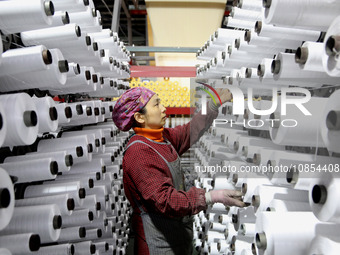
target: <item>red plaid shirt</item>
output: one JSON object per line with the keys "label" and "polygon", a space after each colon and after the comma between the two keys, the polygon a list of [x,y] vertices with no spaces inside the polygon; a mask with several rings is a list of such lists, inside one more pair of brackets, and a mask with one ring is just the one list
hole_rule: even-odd
{"label": "red plaid shirt", "polygon": [[[135,254],[149,254],[148,248],[145,239],[142,222],[139,209],[135,202],[136,199],[146,212],[154,212],[162,214],[168,217],[181,217],[196,214],[202,210],[206,209],[205,190],[193,187],[188,191],[180,191],[176,190],[173,184],[170,170],[162,158],[153,150],[140,142],[131,146],[126,152],[123,159],[123,180],[125,193],[133,208],[134,212],[132,219],[132,227],[135,233]],[[207,108],[207,114],[203,116],[200,112],[194,116],[190,122],[184,125],[173,128],[164,128],[163,135],[172,145],[153,142],[142,136],[136,135],[131,138],[127,146],[132,142],[136,140],[140,140],[149,144],[153,147],[169,162],[176,160],[177,154],[181,155],[188,150],[191,145],[196,142],[211,125],[213,121],[217,116],[219,111]]]}

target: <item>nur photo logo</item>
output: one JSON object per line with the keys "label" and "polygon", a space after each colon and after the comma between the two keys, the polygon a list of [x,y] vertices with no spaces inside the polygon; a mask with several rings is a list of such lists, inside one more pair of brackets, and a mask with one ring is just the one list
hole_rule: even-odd
{"label": "nur photo logo", "polygon": [[212,91],[213,91],[214,95],[208,90],[204,88],[198,87],[196,87],[197,90],[201,90],[202,91],[206,93],[206,94],[203,93],[201,98],[202,110],[202,115],[206,115],[207,111],[206,105],[207,99],[206,95],[208,94],[211,98],[216,106],[217,104],[217,100],[215,99],[218,99],[220,103],[220,105],[222,105],[222,101],[221,101],[220,97],[217,92],[213,87],[209,85],[204,83],[199,83],[198,81],[198,84],[200,84],[204,86]]}

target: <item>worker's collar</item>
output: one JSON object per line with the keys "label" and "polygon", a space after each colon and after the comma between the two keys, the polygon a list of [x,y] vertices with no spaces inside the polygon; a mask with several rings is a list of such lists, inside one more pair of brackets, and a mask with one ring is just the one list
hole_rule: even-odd
{"label": "worker's collar", "polygon": [[157,142],[163,142],[164,140],[162,133],[164,129],[163,127],[159,129],[152,129],[146,128],[134,127],[133,129],[136,134],[139,135],[143,136]]}

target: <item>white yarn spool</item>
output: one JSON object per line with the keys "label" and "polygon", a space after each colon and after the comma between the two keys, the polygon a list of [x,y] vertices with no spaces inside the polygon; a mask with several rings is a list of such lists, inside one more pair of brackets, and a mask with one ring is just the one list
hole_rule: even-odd
{"label": "white yarn spool", "polygon": [[95,105],[95,110],[96,122],[103,122],[105,119],[105,108],[102,108],[102,101],[100,100],[95,100],[93,101]]}
{"label": "white yarn spool", "polygon": [[82,31],[82,35],[78,38],[78,40],[73,41],[69,41],[68,43],[59,48],[61,48],[63,53],[66,58],[80,64],[83,64],[79,62],[78,63],[77,58],[83,53],[85,53],[93,55],[93,49],[91,39],[90,37],[85,34],[81,26]]}
{"label": "white yarn spool", "polygon": [[60,232],[60,235],[58,239],[58,243],[64,243],[69,242],[67,243],[78,241],[83,241],[87,235],[87,231],[86,231],[85,227],[81,227],[77,226],[76,227],[72,227],[62,228]]}
{"label": "white yarn spool", "polygon": [[0,168],[0,221],[0,231],[6,227],[10,221],[12,217],[14,210],[14,205],[15,201],[14,190],[13,186],[12,181],[8,174],[4,169]]}
{"label": "white yarn spool", "polygon": [[94,102],[92,101],[83,101],[82,103],[81,101],[82,108],[83,106],[84,115],[78,118],[74,118],[70,124],[67,124],[73,126],[77,125],[92,124],[93,124],[97,122],[94,110],[95,106]]}
{"label": "white yarn spool", "polygon": [[78,118],[82,118],[84,115],[84,111],[82,106],[81,103],[75,102],[77,103],[67,103],[68,107],[70,107],[72,111],[72,114],[73,120]]}
{"label": "white yarn spool", "polygon": [[225,136],[225,131],[226,133],[229,129],[226,127],[211,127],[211,132],[213,135],[213,136],[217,137],[221,137],[222,140],[222,136]]}
{"label": "white yarn spool", "polygon": [[[247,179],[252,178],[261,178],[265,177],[265,176],[258,173],[252,172],[244,172],[239,169],[232,174],[232,181],[238,189],[241,189],[243,185],[247,180]],[[248,164],[244,164],[245,167]]]}
{"label": "white yarn spool", "polygon": [[311,206],[312,210],[314,214],[318,219],[322,221],[333,222],[340,223],[340,206],[336,197],[339,191],[339,185],[340,181],[338,173],[325,173],[318,179],[311,183],[309,191],[309,202]]}
{"label": "white yarn spool", "polygon": [[215,190],[224,189],[235,189],[234,185],[230,182],[228,180],[226,176],[222,175],[215,175],[214,178],[213,183],[212,185]]}
{"label": "white yarn spool", "polygon": [[70,254],[70,255],[74,254],[75,250],[74,245],[70,243],[66,243],[68,244],[62,244],[46,246],[41,247],[35,254],[39,255],[43,255],[47,254],[52,255],[61,255]]}
{"label": "white yarn spool", "polygon": [[260,53],[264,57],[271,57],[273,56],[284,49],[284,47],[275,46],[268,47],[260,45],[249,44],[243,37],[241,37],[234,40],[236,41],[232,42],[235,43],[236,50],[242,51]]}
{"label": "white yarn spool", "polygon": [[[236,48],[234,43],[228,48],[229,58],[231,60],[239,61],[242,60],[246,62],[248,59],[252,59],[253,62],[254,60],[258,62],[264,57],[268,56],[268,54],[260,52],[250,52],[240,51]],[[249,65],[245,66],[248,67],[249,67]],[[237,78],[236,76],[235,78]],[[232,84],[234,84],[233,82]]]}
{"label": "white yarn spool", "polygon": [[267,209],[266,210],[266,211],[279,212],[295,212],[293,211],[304,212],[302,211],[310,212],[311,210],[311,208],[308,202],[291,201],[287,200],[273,199],[269,204]]}
{"label": "white yarn spool", "polygon": [[89,1],[79,0],[58,0],[54,2],[54,6],[56,11],[61,11],[66,10],[69,12],[74,12],[85,11],[87,7],[88,9],[89,3]]}
{"label": "white yarn spool", "polygon": [[261,11],[262,9],[262,2],[259,0],[238,0],[237,8],[238,7],[242,9],[250,10],[254,10]]}
{"label": "white yarn spool", "polygon": [[32,97],[32,99],[37,109],[37,113],[39,121],[39,128],[38,132],[40,133],[49,132],[53,132],[57,130],[58,124],[58,114],[56,109],[54,100],[50,97],[46,97],[42,98]]}
{"label": "white yarn spool", "polygon": [[70,215],[66,215],[62,217],[63,225],[63,227],[72,227],[81,226],[85,224],[87,224],[93,221],[94,217],[94,213],[88,209],[82,209],[80,210],[76,210]]}
{"label": "white yarn spool", "polygon": [[38,181],[55,179],[58,173],[58,165],[54,158],[49,157],[51,158],[35,159],[18,162],[9,162],[1,164],[0,165],[3,168],[9,173],[9,175],[13,176],[17,178],[16,183],[22,183]]}
{"label": "white yarn spool", "polygon": [[96,138],[96,133],[87,132],[79,131],[73,131],[71,132],[64,132],[61,134],[61,138],[65,139],[66,138],[70,138],[75,139],[77,138],[81,139],[81,137],[85,136],[88,143],[89,144],[88,149],[89,153],[94,152],[92,153],[96,153],[99,151],[99,147],[102,146],[101,143],[101,137],[97,136]]}
{"label": "white yarn spool", "polygon": [[[40,249],[41,240],[39,235],[31,233],[23,233],[25,234],[5,235],[1,235],[0,238],[0,246],[9,250],[11,252],[8,254],[30,254],[33,252],[35,252]],[[1,253],[1,249],[0,248],[0,253],[1,255],[5,255],[7,253]]]}
{"label": "white yarn spool", "polygon": [[84,240],[97,240],[101,238],[102,236],[102,230],[99,228],[93,228],[89,229],[86,229],[86,238],[85,236]]}
{"label": "white yarn spool", "polygon": [[[322,119],[327,101],[327,99],[323,98],[318,98],[312,97],[308,102],[304,104],[304,105],[312,115],[305,116],[297,107],[291,105],[287,105],[287,115],[279,115],[275,113],[271,115],[271,118],[278,119],[282,122],[283,121],[291,119],[295,120],[298,124],[294,127],[285,127],[282,125],[273,123],[275,124],[270,129],[270,135],[273,142],[280,145],[303,146],[324,147],[325,145],[321,137],[321,128],[314,123],[318,123],[320,119]],[[294,98],[292,97],[288,97],[289,99]]]}
{"label": "white yarn spool", "polygon": [[65,88],[62,89],[66,91],[67,92],[70,88],[74,87],[78,87],[82,85],[88,85],[90,84],[91,76],[91,70],[90,70],[83,66],[81,66],[80,69],[80,74],[72,77],[68,77],[67,82],[66,80]]}
{"label": "white yarn spool", "polygon": [[87,191],[88,195],[96,195],[99,203],[100,202],[103,205],[105,205],[106,201],[108,201],[109,200],[108,191],[105,186],[101,185],[98,185]]}
{"label": "white yarn spool", "polygon": [[[227,72],[225,73],[230,75],[232,70],[246,66],[247,67],[255,67],[258,63],[259,62],[258,59],[254,59],[250,58],[246,59],[245,57],[243,58],[237,58],[231,59],[229,54],[226,54],[226,56],[224,60],[224,70]],[[228,84],[230,85],[234,84],[228,80]],[[227,78],[229,78],[228,75]]]}
{"label": "white yarn spool", "polygon": [[[258,252],[257,254],[269,255],[274,253],[278,255],[285,254],[306,254],[307,251],[315,234],[315,226],[319,222],[311,212],[287,212],[283,213],[263,212],[258,215],[256,223],[256,234],[255,239]],[[291,245],[287,245],[288,242]]]}
{"label": "white yarn spool", "polygon": [[110,29],[103,29],[103,30],[99,32],[87,33],[88,37],[89,35],[92,41],[97,41],[97,39],[106,38],[112,37],[111,36],[115,38],[116,41],[117,39],[117,35]]}
{"label": "white yarn spool", "polygon": [[238,208],[239,207],[232,206],[230,207],[229,208],[228,214],[231,218],[233,214],[237,214]]}
{"label": "white yarn spool", "polygon": [[[100,74],[107,76],[105,75],[110,75],[110,72],[112,72],[112,67],[113,59],[111,55],[110,57],[110,52],[106,49],[104,49],[105,55],[104,57],[100,59],[100,66],[99,64],[96,68],[96,71],[102,73]],[[101,91],[103,89],[103,85],[104,83],[102,82],[100,87],[97,88],[97,92],[100,88]]]}
{"label": "white yarn spool", "polygon": [[259,21],[256,22],[255,27],[255,31],[259,36],[263,37],[267,37],[281,39],[285,39],[297,41],[313,41],[311,42],[317,41],[320,36],[320,32],[318,31],[314,31],[289,27],[285,27],[270,25],[272,24],[267,24],[259,20]]}
{"label": "white yarn spool", "polygon": [[338,99],[340,95],[340,90],[336,90],[327,100],[326,105],[321,116],[320,125],[322,139],[325,145],[330,152],[340,152],[340,148],[339,143],[340,142],[339,135],[339,118],[340,104]]}
{"label": "white yarn spool", "polygon": [[[88,209],[92,212],[96,212],[102,210],[102,208],[105,206],[100,204],[102,203],[98,202],[97,197],[96,195],[87,195],[84,199],[82,206],[77,206],[76,208],[77,210],[82,209]],[[111,210],[111,207],[110,208]]]}
{"label": "white yarn spool", "polygon": [[[256,102],[252,101],[248,101],[248,106],[247,104],[248,109],[245,110],[245,119],[247,119],[246,127],[250,129],[266,130],[270,130],[271,123],[267,120],[270,119],[270,114],[260,115],[257,114],[257,110],[262,110],[260,111],[269,110],[275,110],[275,106],[272,101],[268,100],[261,100]],[[285,149],[281,146],[277,146],[273,142],[272,145],[268,145],[263,147],[270,147],[274,149]],[[252,96],[251,92],[250,94],[249,92],[248,97]],[[260,113],[263,114],[263,112]]]}
{"label": "white yarn spool", "polygon": [[210,229],[211,231],[222,232],[224,233],[226,228],[227,227],[223,224],[215,222],[212,222],[210,226]]}
{"label": "white yarn spool", "polygon": [[221,144],[211,144],[210,147],[208,143],[208,152],[210,156],[224,160],[231,160],[235,158],[236,156],[225,144],[219,143]]}
{"label": "white yarn spool", "polygon": [[327,30],[324,41],[323,54],[322,61],[324,69],[327,73],[329,75],[335,77],[339,77],[340,75],[340,67],[338,58],[339,54],[339,47],[337,46],[338,42],[339,39],[337,38],[340,33],[339,25],[340,21],[340,17],[338,17],[334,19],[334,20],[331,24]]}
{"label": "white yarn spool", "polygon": [[267,148],[278,149],[285,149],[281,147],[283,146],[278,146],[274,144],[273,143],[270,139],[261,138],[245,137],[239,137],[239,140],[234,142],[234,150],[238,152],[236,153],[239,155],[245,150],[255,146]]}
{"label": "white yarn spool", "polygon": [[99,38],[93,41],[97,42],[99,50],[100,49],[106,49],[108,50],[108,54],[114,56],[119,52],[120,48],[120,47],[117,42],[113,41],[115,40],[114,37],[109,37],[105,38]]}
{"label": "white yarn spool", "polygon": [[308,200],[308,191],[302,190],[297,190],[289,188],[275,186],[265,185],[260,185],[262,186],[257,186],[254,191],[254,195],[252,197],[252,205],[253,205],[257,215],[262,211],[266,210],[270,202],[274,199],[288,200],[302,202],[307,202]]}
{"label": "white yarn spool", "polygon": [[307,163],[318,162],[321,164],[332,163],[332,158],[330,157],[322,156],[318,156],[311,154],[299,153],[292,151],[285,151],[281,150],[283,151],[274,151],[265,159],[268,161],[264,161],[263,164],[267,165],[268,164],[273,167],[278,166],[289,166],[293,167],[296,166],[301,163]]}
{"label": "white yarn spool", "polygon": [[75,255],[90,255],[95,253],[96,251],[96,246],[91,242],[93,241],[86,241],[82,242],[74,243],[75,251]]}
{"label": "white yarn spool", "polygon": [[255,21],[261,19],[262,19],[262,15],[261,10],[250,10],[233,7],[231,11],[230,15],[233,19],[246,20],[251,21]]}
{"label": "white yarn spool", "polygon": [[209,244],[216,243],[221,239],[223,240],[225,237],[224,233],[216,232],[212,231],[208,231],[208,232],[205,237],[206,237],[206,242]]}
{"label": "white yarn spool", "polygon": [[[98,84],[93,82],[93,80],[98,78],[97,74],[96,74],[94,69],[91,67],[86,67],[80,66],[81,71],[81,75],[74,78],[73,81],[71,78],[71,82],[67,84],[67,88],[64,91],[64,93],[68,92],[71,93],[88,92],[95,91],[97,85]],[[93,66],[96,63],[92,63]],[[74,61],[78,61],[78,58],[77,60]]]}
{"label": "white yarn spool", "polygon": [[[253,156],[253,162],[255,165],[264,166],[268,166],[269,162],[268,164],[269,160],[274,156],[272,155],[278,152],[281,152],[281,150],[272,150],[268,148],[261,148],[257,154],[256,152]],[[261,171],[263,174],[268,176],[268,172]]]}
{"label": "white yarn spool", "polygon": [[253,243],[251,246],[251,250],[245,249],[244,248],[241,252],[241,255],[252,255],[253,254],[252,249]]}
{"label": "white yarn spool", "polygon": [[101,157],[103,160],[105,165],[110,165],[114,162],[115,158],[114,156],[114,152],[110,151],[105,153],[95,154],[94,153],[93,158],[97,158]]}
{"label": "white yarn spool", "polygon": [[[91,92],[88,94],[92,96],[90,97],[112,97],[119,96],[119,93],[117,89],[113,87],[106,83],[105,82],[100,90],[99,91],[97,87],[97,90],[93,92]],[[108,118],[111,116],[107,115],[104,117]]]}
{"label": "white yarn spool", "polygon": [[243,132],[234,132],[229,134],[228,133],[226,140],[227,146],[232,150],[233,150],[235,142],[238,140],[239,140],[240,137],[244,137],[249,136]]}
{"label": "white yarn spool", "polygon": [[255,227],[255,223],[242,223],[240,226],[239,231],[238,229],[239,234],[246,236],[250,236],[252,237],[256,234]]}
{"label": "white yarn spool", "polygon": [[39,234],[42,243],[48,243],[57,241],[60,234],[61,223],[62,224],[59,207],[55,205],[36,205],[38,206],[33,206],[17,207],[14,211],[13,216],[11,221],[8,225],[2,232],[4,234],[36,233]]}
{"label": "white yarn spool", "polygon": [[71,23],[75,23],[80,25],[82,27],[90,26],[94,26],[95,22],[95,18],[96,12],[94,8],[87,7],[85,11],[75,12],[71,12],[69,13],[70,21]]}
{"label": "white yarn spool", "polygon": [[[66,150],[62,151],[58,151],[54,151],[53,154],[53,159],[57,162],[58,166],[58,172],[68,172],[73,164],[73,159],[72,155],[67,152]],[[47,158],[51,156],[51,152],[31,152],[33,153],[28,153],[24,155],[20,156],[9,157],[5,158],[4,162],[8,162],[23,161],[33,159],[38,159]]]}
{"label": "white yarn spool", "polygon": [[74,162],[86,162],[91,160],[92,159],[92,155],[93,147],[86,136],[77,136],[75,137],[60,138],[41,140],[39,143],[37,148],[38,152],[43,152],[41,151],[48,152],[48,151],[52,152],[56,150],[63,150],[72,149],[80,147],[82,148],[82,153],[78,151],[74,151],[71,153]]}
{"label": "white yarn spool", "polygon": [[37,28],[42,26],[51,25],[52,21],[52,17],[54,13],[53,3],[51,1],[33,0],[29,1],[21,0],[14,1],[1,1],[0,6],[0,17],[1,15],[0,24],[0,28],[4,33],[9,34],[16,33]]}
{"label": "white yarn spool", "polygon": [[[284,170],[284,171],[278,173],[277,178],[281,180],[276,180],[277,184],[303,190],[309,190],[311,183],[315,181],[314,179],[320,178],[324,172],[331,171],[335,171],[334,166],[340,163],[339,158],[335,157],[323,156],[319,156],[310,154],[294,153],[284,153],[276,160],[270,160],[269,164],[274,167],[276,166],[280,167],[284,166],[288,171]],[[277,173],[275,172],[271,179],[272,183]]]}
{"label": "white yarn spool", "polygon": [[90,209],[90,211],[94,212],[102,210],[104,208],[104,204],[103,206],[99,201],[98,202],[97,195],[87,195],[84,199],[84,201],[82,205],[80,206],[76,206],[77,211],[79,209],[86,208]]}
{"label": "white yarn spool", "polygon": [[[0,76],[5,76],[36,71],[46,70],[53,60],[52,56],[50,52],[46,47],[42,45],[38,45],[38,46],[18,48],[9,50],[2,53]],[[4,1],[0,2],[4,4]]]}
{"label": "white yarn spool", "polygon": [[231,254],[237,255],[241,255],[243,250],[246,250],[251,251],[251,244],[253,240],[253,237],[243,236],[235,235],[232,240],[231,243],[230,247],[231,252],[234,252]]}
{"label": "white yarn spool", "polygon": [[259,154],[260,150],[264,147],[258,146],[243,146],[240,151],[241,151],[240,157],[244,160],[253,160],[253,158],[255,154]]}
{"label": "white yarn spool", "polygon": [[270,84],[274,83],[273,75],[271,72],[271,66],[273,59],[269,58],[263,58],[257,68],[257,73],[262,84],[265,84],[270,83]]}
{"label": "white yarn spool", "polygon": [[94,243],[96,247],[97,251],[95,252],[98,252],[100,254],[104,254],[109,250],[109,246],[108,242],[101,242],[95,241]]}
{"label": "white yarn spool", "polygon": [[118,176],[120,176],[120,170],[118,165],[114,165],[110,166],[107,166],[106,168],[107,172],[108,172],[112,173],[115,179],[118,179]]}
{"label": "white yarn spool", "polygon": [[327,84],[331,85],[340,83],[336,77],[330,77],[327,73],[323,72],[317,72],[304,70],[296,67],[295,58],[295,54],[284,53],[280,52],[276,57],[272,64],[271,68],[273,73],[274,80],[278,80],[287,81],[294,85],[300,85],[304,82],[306,87],[320,87],[320,84]]}
{"label": "white yarn spool", "polygon": [[41,197],[37,197],[21,199],[16,200],[15,203],[16,207],[28,206],[37,205],[41,205],[56,204],[59,208],[62,216],[65,215],[71,215],[75,207],[75,204],[74,199],[69,196],[69,194],[61,194],[59,195],[47,196]]}
{"label": "white yarn spool", "polygon": [[295,56],[295,60],[299,65],[299,67],[303,70],[310,71],[323,72],[325,71],[323,65],[322,60],[324,48],[324,44],[310,41],[307,41],[302,44],[302,46],[298,48],[296,53]]}
{"label": "white yarn spool", "polygon": [[45,196],[49,196],[63,194],[69,194],[69,196],[73,198],[76,203],[76,204],[81,205],[83,200],[86,196],[86,192],[84,188],[80,187],[80,183],[76,181],[68,183],[55,183],[39,185],[35,185],[29,186],[25,189],[24,198],[40,197]]}
{"label": "white yarn spool", "polygon": [[237,235],[237,232],[234,227],[232,223],[228,223],[227,226],[225,233],[225,239],[226,243],[231,243],[231,239],[232,241],[233,236]]}
{"label": "white yarn spool", "polygon": [[11,75],[3,76],[0,78],[3,85],[3,91],[9,91],[26,89],[35,88],[47,89],[52,88],[58,88],[58,86],[64,85],[66,81],[68,66],[67,62],[62,55],[59,49],[52,49],[49,51],[53,60],[52,64],[46,66],[47,68],[43,70],[32,72],[22,72]]}
{"label": "white yarn spool", "polygon": [[54,15],[52,17],[52,22],[51,27],[54,27],[61,26],[69,24],[69,19],[68,12],[66,11],[55,11]]}
{"label": "white yarn spool", "polygon": [[59,88],[64,86],[62,85],[65,85],[67,78],[67,73],[69,70],[68,62],[65,59],[62,53],[59,49],[55,48],[57,49],[51,49],[50,51],[54,60],[55,60],[47,71],[43,72],[43,71],[39,72],[39,75],[40,79],[38,79],[34,75],[30,81],[30,82],[34,82],[44,88],[55,88],[53,87]]}
{"label": "white yarn spool", "polygon": [[102,185],[106,186],[108,190],[112,188],[115,184],[114,183],[114,179],[112,174],[110,173],[105,173],[103,174],[103,178],[104,179],[95,181],[95,185]]}
{"label": "white yarn spool", "polygon": [[256,219],[255,212],[253,207],[249,206],[250,207],[242,208],[238,208],[237,213],[233,215],[233,221],[235,230],[237,230],[237,232],[240,228],[240,225],[244,223],[255,223]]}
{"label": "white yarn spool", "polygon": [[58,114],[58,125],[60,126],[64,126],[65,124],[70,122],[73,114],[72,111],[71,107],[69,107],[67,103],[56,103],[55,106],[56,109]]}
{"label": "white yarn spool", "polygon": [[[303,0],[298,2],[291,0],[292,1],[276,0],[270,1],[265,1],[264,21],[268,24],[272,24],[278,26],[298,28],[314,30],[319,31],[326,31],[329,25],[339,14],[340,8],[340,4],[335,0],[327,1],[329,0],[324,0],[320,1],[316,0],[309,1],[307,0]],[[315,20],[314,16],[317,12],[319,18]],[[308,5],[308,8],[305,7]]]}
{"label": "white yarn spool", "polygon": [[301,42],[299,41],[294,41],[287,39],[283,39],[282,37],[278,38],[267,37],[259,36],[255,31],[253,26],[250,30],[245,32],[244,38],[248,43],[249,45],[253,45],[266,46],[269,48],[282,48],[295,49],[300,46],[301,46]]}
{"label": "white yarn spool", "polygon": [[83,187],[87,190],[94,187],[94,181],[91,177],[85,176],[81,176],[81,177],[73,175],[68,175],[62,178],[58,177],[56,180],[50,181],[46,181],[42,183],[47,184],[52,183],[56,184],[61,183],[67,183],[76,181],[80,183],[81,187]]}
{"label": "white yarn spool", "polygon": [[28,145],[31,145],[36,140],[38,132],[39,121],[36,113],[37,110],[31,98],[28,94],[24,93],[14,94],[4,95],[0,96],[0,103],[4,109],[6,113],[7,127],[7,135],[3,143],[3,146]]}
{"label": "white yarn spool", "polygon": [[73,77],[77,77],[75,76],[80,75],[81,69],[80,70],[80,65],[77,63],[73,62],[69,62],[68,64],[69,68],[69,72],[68,70],[67,75],[68,79]]}
{"label": "white yarn spool", "polygon": [[219,244],[215,243],[212,243],[209,247],[209,254],[213,255],[217,255],[220,254],[220,253],[217,246]]}
{"label": "white yarn spool", "polygon": [[49,48],[57,48],[61,41],[67,43],[68,41],[77,40],[77,38],[81,36],[81,31],[79,26],[75,24],[69,24],[61,26],[45,28],[36,30],[26,31],[21,33],[21,39],[24,45],[27,46],[36,45],[40,45],[38,44],[44,45]]}
{"label": "white yarn spool", "polygon": [[105,173],[106,171],[106,167],[104,163],[103,159],[99,158],[93,158],[90,162],[86,162],[75,164],[68,173],[70,175],[86,173],[95,172]]}
{"label": "white yarn spool", "polygon": [[226,17],[224,21],[224,25],[228,27],[235,28],[250,29],[254,27],[254,23],[256,23],[252,20],[246,20],[238,19],[230,17]]}
{"label": "white yarn spool", "polygon": [[312,242],[307,254],[310,255],[319,254],[323,254],[336,255],[338,252],[340,248],[340,244],[339,240],[335,241],[330,238],[318,235],[313,238]]}

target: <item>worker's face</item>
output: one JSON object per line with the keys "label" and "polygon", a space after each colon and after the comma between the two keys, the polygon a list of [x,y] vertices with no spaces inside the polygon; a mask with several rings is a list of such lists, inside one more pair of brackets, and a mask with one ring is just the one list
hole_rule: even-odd
{"label": "worker's face", "polygon": [[144,128],[154,129],[158,129],[163,127],[165,125],[166,117],[166,109],[160,102],[160,100],[157,94],[154,94],[144,108],[146,108],[146,114],[143,114],[141,117],[144,123],[141,123]]}

